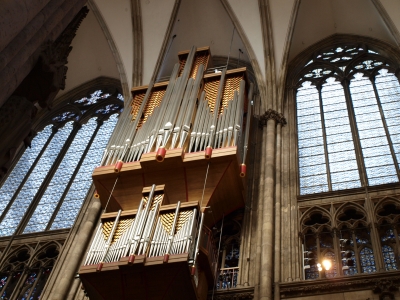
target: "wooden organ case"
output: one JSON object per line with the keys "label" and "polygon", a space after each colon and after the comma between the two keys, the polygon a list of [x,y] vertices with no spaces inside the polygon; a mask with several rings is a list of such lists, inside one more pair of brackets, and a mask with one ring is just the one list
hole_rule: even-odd
{"label": "wooden organ case", "polygon": [[247,146],[249,142],[252,94],[253,87],[248,81],[245,68],[231,69],[210,69],[211,54],[208,47],[198,48],[194,48],[178,53],[179,61],[175,66],[169,81],[133,88],[129,120],[123,120],[122,130],[115,133],[103,156],[102,165],[94,170],[93,180],[104,211],[79,273],[84,288],[90,299],[206,299],[208,291],[214,287],[217,270],[218,246],[214,241],[210,228],[224,216],[244,205]]}

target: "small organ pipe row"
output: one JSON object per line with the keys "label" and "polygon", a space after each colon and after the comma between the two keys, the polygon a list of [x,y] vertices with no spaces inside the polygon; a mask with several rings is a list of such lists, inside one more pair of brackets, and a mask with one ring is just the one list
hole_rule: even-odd
{"label": "small organ pipe row", "polygon": [[[128,115],[124,114],[120,129],[113,137],[103,156],[102,165],[115,164],[119,161],[127,162],[138,161],[144,153],[156,152],[156,158],[159,162],[163,160],[167,149],[184,148],[186,152],[206,151],[206,158],[211,158],[211,149],[224,147],[237,146],[242,138],[244,108],[246,84],[243,78],[233,94],[233,99],[228,99],[224,96],[227,77],[227,68],[223,69],[220,76],[217,93],[211,101],[204,88],[205,72],[206,65],[201,62],[193,67],[196,56],[196,48],[192,47],[182,69],[183,63],[176,64],[171,75],[162,100],[155,105],[151,97],[155,82],[150,83],[140,105],[134,109],[133,123]],[[252,89],[250,87],[248,96],[249,108],[251,107]],[[150,105],[152,114],[147,113]],[[190,74],[196,71],[195,76]],[[140,125],[140,119],[144,121]]]}
{"label": "small organ pipe row", "polygon": [[168,261],[170,255],[188,253],[192,253],[197,232],[196,222],[197,220],[197,208],[181,211],[180,202],[178,202],[174,213],[160,213],[161,201],[156,201],[154,195],[155,185],[153,185],[149,195],[148,200],[142,199],[139,205],[136,216],[130,216],[121,218],[121,209],[118,213],[110,229],[110,224],[100,223],[88,252],[84,265],[90,265],[97,264],[97,271],[101,271],[103,264],[118,261],[123,257],[129,257],[129,262],[133,264],[135,256],[144,255],[148,257],[164,256],[164,262]]}

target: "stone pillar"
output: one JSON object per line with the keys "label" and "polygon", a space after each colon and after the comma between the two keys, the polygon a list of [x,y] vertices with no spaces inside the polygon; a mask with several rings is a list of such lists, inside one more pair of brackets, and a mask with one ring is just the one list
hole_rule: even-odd
{"label": "stone pillar", "polygon": [[[265,113],[260,120],[261,125],[266,126],[263,133],[263,143],[265,146],[265,150],[262,154],[264,171],[264,176],[260,178],[260,187],[262,195],[262,208],[259,214],[259,230],[261,233],[261,261],[259,273],[260,280],[259,283],[259,295],[258,299],[267,300],[272,299],[274,263],[274,231],[275,197],[276,163],[275,159],[276,151],[276,123],[286,124],[286,120],[284,119],[283,115],[269,108]],[[279,143],[280,145],[280,136]]]}
{"label": "stone pillar", "polygon": [[272,118],[267,119],[266,136],[266,150],[265,154],[266,159],[265,164],[265,177],[260,179],[264,181],[264,187],[262,211],[260,216],[262,220],[261,227],[262,236],[261,237],[261,259],[260,282],[260,295],[259,299],[264,300],[271,300],[272,291],[273,269],[274,233],[274,206],[275,170],[275,147],[276,121]]}
{"label": "stone pillar", "polygon": [[92,234],[97,222],[101,208],[100,200],[93,197],[92,202],[85,215],[86,218],[82,225],[78,230],[63,260],[59,259],[58,265],[61,266],[58,274],[54,281],[54,285],[52,290],[50,286],[45,292],[42,299],[62,300],[67,299],[68,294],[70,293],[70,289],[76,274],[79,269],[80,265],[85,254],[85,251],[91,238]]}
{"label": "stone pillar", "polygon": [[280,299],[279,286],[281,275],[281,220],[281,136],[282,124],[278,122],[276,132],[276,167],[275,190],[275,232],[274,263],[274,283],[275,287],[274,292],[274,299],[276,300]]}

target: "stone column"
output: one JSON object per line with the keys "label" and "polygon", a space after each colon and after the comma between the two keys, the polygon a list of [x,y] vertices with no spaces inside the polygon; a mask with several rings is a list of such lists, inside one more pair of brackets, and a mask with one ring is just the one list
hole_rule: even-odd
{"label": "stone column", "polygon": [[60,300],[67,299],[72,284],[75,276],[78,271],[87,247],[92,235],[94,229],[96,225],[101,208],[100,200],[93,197],[92,202],[86,213],[86,218],[82,225],[78,230],[65,256],[64,260],[59,260],[58,264],[61,266],[58,276],[55,279],[53,288],[45,291],[43,298],[45,299]]}
{"label": "stone column", "polygon": [[286,122],[283,115],[269,108],[261,118],[261,125],[266,126],[266,129],[263,133],[263,142],[265,146],[265,150],[262,154],[264,171],[264,177],[260,178],[260,185],[263,190],[261,192],[263,196],[261,200],[262,204],[262,208],[259,214],[259,223],[261,226],[257,229],[261,231],[261,261],[259,274],[260,278],[259,291],[259,295],[258,299],[267,300],[272,299],[272,289],[274,266],[273,254],[274,252],[274,226],[275,222],[274,217],[275,187],[276,173],[275,165],[276,143],[276,124],[278,123],[285,124]]}
{"label": "stone column", "polygon": [[281,262],[281,136],[282,124],[278,122],[276,133],[276,167],[275,190],[275,232],[274,263],[274,287],[275,285],[274,294],[274,300],[280,300],[279,285],[281,274],[281,268],[280,270]]}

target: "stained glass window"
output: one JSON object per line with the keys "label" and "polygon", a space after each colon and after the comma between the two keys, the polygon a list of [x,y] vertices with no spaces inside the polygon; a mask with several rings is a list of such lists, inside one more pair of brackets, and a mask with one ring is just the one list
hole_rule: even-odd
{"label": "stained glass window", "polygon": [[367,247],[364,247],[360,252],[360,260],[362,271],[362,273],[372,273],[376,272],[375,261],[373,250]]}
{"label": "stained glass window", "polygon": [[65,228],[70,228],[73,224],[91,185],[91,174],[96,166],[100,164],[101,156],[117,122],[117,114],[123,107],[122,96],[115,97],[98,89],[88,97],[77,100],[66,106],[66,110],[50,117],[48,126],[41,130],[32,141],[32,147],[27,149],[22,155],[8,177],[0,188],[0,236],[9,236],[15,234],[39,232],[52,229]]}
{"label": "stained glass window", "polygon": [[300,195],[356,188],[399,182],[400,138],[399,120],[400,114],[400,86],[398,78],[389,70],[388,65],[377,53],[364,46],[349,45],[320,51],[315,55],[313,60],[306,63],[306,68],[302,71],[296,92],[299,174]]}
{"label": "stained glass window", "polygon": [[383,245],[382,248],[382,252],[385,266],[386,270],[397,270],[397,266],[396,261],[395,254],[392,247],[391,247],[387,245]]}

